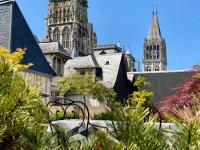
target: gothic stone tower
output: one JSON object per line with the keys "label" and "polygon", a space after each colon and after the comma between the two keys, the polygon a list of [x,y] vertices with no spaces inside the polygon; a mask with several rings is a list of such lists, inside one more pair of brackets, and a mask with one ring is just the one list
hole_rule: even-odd
{"label": "gothic stone tower", "polygon": [[166,49],[166,45],[165,40],[162,36],[158,20],[157,12],[153,12],[152,21],[152,23],[149,32],[144,41],[144,53],[143,57],[144,71],[163,71],[167,70],[167,60]]}
{"label": "gothic stone tower", "polygon": [[59,41],[66,51],[67,51],[74,57],[83,55],[87,55],[92,53],[91,48],[96,47],[97,41],[96,34],[93,30],[93,26],[92,24],[88,22],[88,18],[87,13],[88,4],[87,0],[49,0],[48,9],[48,15],[46,19],[46,29],[45,42]]}

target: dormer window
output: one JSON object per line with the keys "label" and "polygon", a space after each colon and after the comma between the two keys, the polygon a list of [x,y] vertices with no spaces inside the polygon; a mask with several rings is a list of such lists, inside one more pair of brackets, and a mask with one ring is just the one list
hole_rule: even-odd
{"label": "dormer window", "polygon": [[106,61],[105,65],[109,65],[111,63],[108,61]]}

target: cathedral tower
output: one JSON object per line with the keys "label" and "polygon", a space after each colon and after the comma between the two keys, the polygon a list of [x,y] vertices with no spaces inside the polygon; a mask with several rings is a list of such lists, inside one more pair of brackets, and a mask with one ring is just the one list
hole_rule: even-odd
{"label": "cathedral tower", "polygon": [[167,64],[166,45],[165,40],[162,36],[158,20],[157,12],[153,12],[152,21],[151,26],[149,32],[144,41],[144,51],[143,60],[144,70],[145,72],[150,71],[163,71],[167,70]]}
{"label": "cathedral tower", "polygon": [[62,46],[63,46],[65,50],[71,53],[72,57],[91,54],[92,53],[91,48],[96,47],[97,41],[96,34],[93,30],[93,26],[92,24],[88,22],[88,18],[87,13],[88,4],[87,0],[49,0],[48,9],[48,14],[46,20],[46,29],[45,42],[52,42],[59,41]]}

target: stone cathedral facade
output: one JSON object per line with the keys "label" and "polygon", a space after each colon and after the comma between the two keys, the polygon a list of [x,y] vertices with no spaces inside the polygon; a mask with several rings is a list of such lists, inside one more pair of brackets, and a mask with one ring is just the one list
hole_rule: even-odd
{"label": "stone cathedral facade", "polygon": [[49,0],[48,9],[48,14],[46,20],[46,29],[45,42],[60,42],[60,43],[68,53],[69,53],[74,57],[87,55],[92,53],[91,49],[97,46],[97,39],[96,34],[93,30],[93,26],[92,24],[88,22],[88,18],[87,13],[88,4],[87,0]]}
{"label": "stone cathedral facade", "polygon": [[158,20],[157,12],[153,12],[152,21],[150,29],[148,34],[145,38],[144,43],[144,47],[143,64],[144,68],[142,69],[146,72],[159,71],[163,71],[167,70],[167,62],[166,45],[165,40],[162,36]]}

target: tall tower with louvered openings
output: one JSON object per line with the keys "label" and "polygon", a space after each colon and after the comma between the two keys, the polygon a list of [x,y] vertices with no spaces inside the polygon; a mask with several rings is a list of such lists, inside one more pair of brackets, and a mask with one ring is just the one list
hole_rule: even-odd
{"label": "tall tower with louvered openings", "polygon": [[153,11],[152,21],[148,35],[145,38],[144,43],[144,47],[143,64],[144,68],[142,69],[146,72],[153,71],[163,71],[167,70],[167,62],[166,45],[165,40],[162,36],[159,24],[157,12]]}
{"label": "tall tower with louvered openings", "polygon": [[45,42],[52,42],[59,41],[60,43],[64,48],[67,52],[71,53],[72,57],[88,55],[92,53],[91,49],[95,47],[96,47],[97,41],[96,34],[93,30],[93,26],[92,24],[88,22],[88,18],[87,13],[88,4],[87,0],[49,0],[48,9],[48,14],[46,20],[46,27]]}

